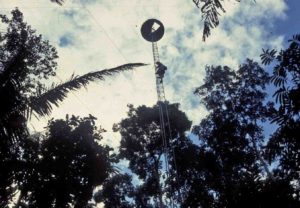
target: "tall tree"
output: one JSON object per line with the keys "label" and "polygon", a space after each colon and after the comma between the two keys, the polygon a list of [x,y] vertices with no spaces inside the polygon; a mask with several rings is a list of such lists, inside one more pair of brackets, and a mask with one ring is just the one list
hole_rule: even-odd
{"label": "tall tree", "polygon": [[59,106],[60,101],[66,98],[69,91],[76,90],[92,81],[103,80],[106,76],[110,76],[120,72],[144,65],[145,64],[128,64],[111,69],[88,73],[82,76],[73,76],[67,83],[54,84],[48,89],[44,84],[50,77],[55,76],[55,72],[57,65],[56,60],[58,56],[54,47],[50,45],[48,41],[44,40],[41,35],[37,35],[35,31],[28,25],[24,21],[22,13],[17,8],[11,12],[12,16],[11,18],[4,15],[0,15],[0,19],[6,27],[6,32],[0,34],[0,95],[1,99],[0,120],[0,166],[6,168],[1,168],[0,173],[1,180],[0,185],[0,205],[6,206],[14,191],[11,186],[15,181],[14,177],[17,166],[17,162],[22,154],[22,145],[28,137],[26,122],[33,111],[37,116],[50,115],[53,105]]}
{"label": "tall tree", "polygon": [[276,160],[279,164],[276,168],[275,175],[294,184],[294,193],[300,202],[300,143],[299,139],[300,125],[300,34],[293,36],[288,47],[277,52],[276,50],[264,50],[261,56],[263,64],[272,66],[273,70],[273,74],[271,80],[274,85],[276,90],[273,96],[274,96],[279,107],[273,111],[273,122],[277,123],[279,127],[268,142],[267,147],[266,155],[270,163]]}
{"label": "tall tree", "polygon": [[101,202],[105,204],[105,207],[115,208],[119,207],[126,208],[134,207],[134,203],[131,202],[130,199],[133,200],[133,197],[137,194],[133,193],[135,192],[135,188],[133,184],[132,183],[132,177],[128,174],[122,174],[118,173],[120,174],[114,174],[103,183],[103,188],[95,194],[95,199],[97,203]]}
{"label": "tall tree", "polygon": [[[54,76],[57,64],[55,59],[59,58],[54,47],[50,45],[48,41],[43,40],[41,35],[38,36],[33,29],[24,22],[22,13],[17,9],[13,10],[11,19],[4,15],[0,16],[2,22],[7,25],[7,32],[0,35],[0,53],[1,67],[0,80],[2,84],[0,89],[1,97],[5,97],[3,105],[0,114],[1,134],[7,134],[11,135],[16,133],[16,125],[21,126],[22,121],[27,117],[27,113],[33,111],[39,115],[50,115],[52,108],[51,104],[58,106],[59,102],[63,100],[67,95],[69,91],[76,90],[87,85],[90,81],[102,80],[106,77],[127,70],[134,69],[132,68],[145,65],[140,63],[134,64],[126,64],[115,68],[102,70],[102,71],[91,72],[82,76],[72,76],[70,80],[65,83],[57,84],[53,83],[52,87],[48,88],[43,84],[49,77]],[[14,117],[14,122],[9,119],[10,115]],[[17,116],[21,118],[16,119]]]}
{"label": "tall tree", "polygon": [[273,70],[273,74],[271,78],[272,83],[278,88],[274,95],[276,102],[280,103],[278,118],[275,118],[275,122],[284,124],[284,123],[292,120],[294,121],[299,120],[300,116],[300,103],[299,99],[300,93],[300,45],[300,34],[292,36],[294,37],[290,41],[289,39],[290,44],[287,49],[283,50],[283,49],[278,52],[274,49],[270,50],[263,50],[263,55],[261,53],[262,63],[266,65],[274,64]]}
{"label": "tall tree", "polygon": [[100,145],[102,138],[101,134],[104,129],[97,129],[95,125],[95,118],[91,116],[80,119],[80,118],[73,116],[69,119],[67,115],[66,120],[50,120],[46,136],[41,141],[35,140],[38,146],[36,151],[29,152],[25,152],[24,156],[27,160],[26,171],[22,171],[23,178],[20,184],[19,198],[17,207],[21,206],[38,207],[86,207],[93,196],[93,192],[96,187],[102,184],[105,179],[114,171],[111,162],[109,153],[112,149],[107,146]]}
{"label": "tall tree", "polygon": [[[129,161],[129,169],[138,176],[142,183],[137,189],[135,197],[134,195],[136,206],[141,207],[150,207],[160,203],[162,195],[166,195],[168,197],[176,191],[176,189],[171,190],[165,189],[165,186],[160,179],[162,176],[164,171],[162,170],[164,153],[163,148],[163,142],[161,137],[159,113],[159,109],[157,105],[150,107],[142,106],[135,108],[131,105],[129,107],[128,118],[122,120],[119,124],[114,127],[114,130],[120,132],[121,136],[121,140],[119,154],[119,159],[125,159]],[[174,158],[171,149],[175,149],[175,144],[179,144],[181,140],[186,140],[185,132],[190,129],[191,123],[187,118],[185,114],[178,109],[178,104],[168,104],[169,115],[170,121],[169,125],[171,129],[171,135],[168,137],[167,142],[170,146],[168,153],[171,160],[169,161],[171,169],[175,169]],[[169,177],[176,181],[175,175]],[[166,183],[172,183],[168,179]],[[170,174],[174,174],[174,172],[170,172]]]}
{"label": "tall tree", "polygon": [[[202,179],[201,184],[204,188],[200,191],[206,191],[205,195],[209,196],[207,201],[203,201],[196,191],[192,192],[194,194],[194,198],[198,198],[201,206],[207,205],[208,200],[212,198],[212,203],[206,207],[260,207],[267,203],[276,205],[283,198],[287,199],[286,204],[294,200],[291,196],[279,189],[275,190],[276,194],[274,198],[260,197],[264,194],[269,193],[270,187],[274,178],[261,154],[261,148],[264,137],[263,134],[263,127],[258,124],[265,121],[269,116],[269,106],[273,105],[265,102],[266,94],[264,90],[269,78],[268,74],[256,63],[248,59],[236,72],[227,67],[207,67],[206,72],[205,83],[194,92],[201,97],[201,102],[208,108],[209,114],[198,126],[195,126],[193,132],[199,136],[201,151],[200,166],[199,173]],[[284,184],[289,188],[289,184]],[[268,184],[268,180],[272,181]]]}

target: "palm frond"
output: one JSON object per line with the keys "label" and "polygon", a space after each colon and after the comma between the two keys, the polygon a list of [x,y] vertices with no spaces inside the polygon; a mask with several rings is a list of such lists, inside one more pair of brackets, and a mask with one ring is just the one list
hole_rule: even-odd
{"label": "palm frond", "polygon": [[131,64],[127,64],[119,66],[114,68],[101,70],[102,71],[91,72],[86,74],[82,76],[72,76],[70,80],[66,82],[53,87],[45,92],[41,94],[31,98],[29,104],[29,108],[41,116],[49,115],[52,110],[52,104],[59,107],[59,103],[65,99],[70,91],[77,90],[82,87],[86,87],[90,82],[99,81],[97,80],[103,81],[106,76],[110,76],[124,71],[131,70],[137,67],[145,66],[147,64],[139,63],[133,63]]}

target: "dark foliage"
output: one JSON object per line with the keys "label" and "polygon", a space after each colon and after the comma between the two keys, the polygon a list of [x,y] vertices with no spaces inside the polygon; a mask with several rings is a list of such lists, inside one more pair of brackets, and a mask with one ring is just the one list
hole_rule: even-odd
{"label": "dark foliage", "polygon": [[[165,178],[167,185],[162,183],[159,178],[162,177],[167,177],[165,173],[161,172],[164,155],[163,146],[161,135],[159,119],[159,111],[158,106],[150,107],[142,106],[135,108],[131,105],[129,107],[128,118],[124,119],[117,125],[115,125],[114,130],[120,132],[121,136],[121,143],[118,158],[129,160],[129,168],[133,173],[137,175],[142,182],[142,184],[136,187],[131,197],[134,198],[135,206],[140,207],[152,207],[162,202],[162,195],[167,194],[170,198],[170,194],[178,194],[178,184],[176,180],[179,179],[175,176],[175,172],[171,172],[169,178]],[[170,165],[174,170],[174,156],[171,150],[173,149],[178,152],[185,147],[179,145],[187,140],[185,132],[189,130],[191,123],[187,118],[185,114],[178,109],[178,104],[167,104],[169,112],[170,120],[171,136],[168,136],[168,143],[170,152],[168,152],[170,159]],[[179,158],[177,162],[181,161]]]}
{"label": "dark foliage", "polygon": [[[293,184],[293,192],[296,199],[300,200],[300,143],[299,139],[300,125],[300,52],[300,35],[294,35],[290,42],[289,46],[285,49],[283,49],[265,64],[274,64],[273,71],[273,75],[271,80],[276,89],[274,96],[279,106],[278,110],[274,108],[273,117],[273,122],[279,123],[279,127],[271,137],[267,145],[266,152],[266,157],[270,163],[275,160],[278,164],[274,171],[275,175],[279,178]],[[265,53],[261,55],[264,57]]]}
{"label": "dark foliage", "polygon": [[129,208],[134,206],[128,199],[132,198],[135,194],[134,191],[135,191],[131,176],[127,174],[121,175],[123,174],[118,174],[113,176],[107,180],[103,183],[103,189],[96,194],[95,199],[98,202],[102,202],[104,203],[106,207],[115,208],[120,207],[125,208]]}
{"label": "dark foliage", "polygon": [[277,113],[273,118],[273,122],[275,122],[282,125],[290,120],[299,120],[300,104],[300,40],[300,35],[294,35],[292,39],[288,41],[290,42],[289,48],[282,50],[277,54],[274,49],[269,52],[269,50],[263,50],[261,57],[264,64],[268,65],[274,62],[273,75],[271,78],[272,83],[277,87],[277,89],[273,96],[277,99],[276,100],[280,105],[279,109]]}
{"label": "dark foliage", "polygon": [[94,188],[102,184],[109,174],[114,171],[111,165],[109,153],[112,149],[107,146],[100,145],[102,129],[96,129],[94,119],[92,116],[81,119],[74,116],[65,120],[54,120],[49,122],[48,131],[45,138],[39,143],[35,140],[35,150],[28,153],[28,146],[24,155],[27,158],[26,171],[23,172],[23,179],[20,184],[20,194],[18,206],[27,204],[31,207],[68,207],[72,206],[80,208],[86,207],[93,196],[93,192]]}
{"label": "dark foliage", "polygon": [[[211,33],[211,30],[219,25],[219,19],[220,13],[218,12],[222,12],[225,13],[225,10],[222,4],[222,2],[225,0],[193,0],[193,1],[197,8],[199,8],[201,11],[203,19],[203,25],[204,25],[202,38],[204,42],[210,35]],[[234,1],[240,2],[240,0],[236,0]]]}
{"label": "dark foliage", "polygon": [[[7,32],[0,35],[0,95],[2,102],[0,117],[0,207],[7,207],[15,196],[15,207],[50,207],[93,207],[91,199],[104,203],[106,207],[166,207],[172,197],[176,206],[185,207],[221,208],[252,207],[285,207],[289,208],[300,207],[300,147],[299,142],[300,122],[299,118],[300,82],[300,35],[295,35],[290,42],[288,48],[277,53],[274,49],[263,50],[262,63],[267,65],[276,62],[271,77],[255,62],[248,60],[235,71],[225,66],[207,67],[204,83],[194,91],[208,111],[208,115],[197,125],[193,127],[193,132],[198,138],[198,145],[194,144],[186,135],[192,124],[183,112],[179,110],[179,104],[157,103],[169,111],[170,123],[166,122],[166,133],[170,127],[170,133],[167,137],[167,153],[163,149],[158,105],[151,107],[141,106],[136,108],[129,104],[128,117],[114,126],[114,131],[121,133],[121,142],[118,155],[111,154],[112,149],[105,145],[101,145],[103,129],[96,128],[94,116],[82,118],[74,117],[49,121],[46,134],[29,135],[26,125],[31,110],[40,115],[49,115],[53,104],[57,106],[66,97],[68,92],[76,90],[92,81],[103,80],[107,76],[144,65],[140,63],[123,65],[115,68],[91,73],[78,77],[73,77],[67,82],[47,88],[43,82],[55,74],[57,54],[53,47],[26,24],[23,20],[22,13],[16,9],[12,13],[12,19],[0,14],[1,21],[7,25]],[[219,24],[218,11],[224,11],[221,0],[193,0],[204,14],[204,40],[209,34],[211,29]],[[263,126],[269,119],[280,125],[267,142],[263,131]],[[271,102],[267,102],[265,87],[271,81],[277,89],[273,95],[278,106]],[[112,167],[121,160],[129,160],[129,171],[124,175]],[[163,168],[166,162],[163,157],[169,154],[170,173],[166,174]],[[139,183],[133,182],[133,175],[138,176]],[[64,1],[54,1],[59,4]]]}
{"label": "dark foliage", "polygon": [[57,55],[55,49],[46,41],[42,40],[41,36],[36,35],[34,30],[23,21],[22,13],[17,9],[12,12],[12,18],[10,19],[4,15],[0,15],[1,22],[7,26],[7,32],[0,35],[0,58],[1,62],[0,77],[0,95],[1,99],[0,120],[0,175],[1,179],[0,188],[0,207],[7,207],[9,201],[13,196],[17,188],[11,185],[16,182],[16,175],[24,165],[21,159],[22,153],[22,147],[27,143],[25,140],[28,136],[26,124],[26,101],[32,93],[34,93],[36,88],[44,80],[53,74],[56,67],[56,61]]}
{"label": "dark foliage", "polygon": [[269,107],[272,104],[265,104],[264,100],[266,96],[264,89],[269,80],[268,74],[256,63],[248,59],[245,64],[241,65],[236,72],[226,67],[208,67],[204,84],[194,92],[200,96],[202,102],[209,111],[209,115],[201,121],[200,125],[194,127],[194,133],[199,136],[200,144],[199,164],[196,182],[192,187],[189,194],[188,199],[194,199],[186,202],[186,206],[219,207],[265,207],[267,204],[273,207],[281,207],[278,203],[287,205],[300,203],[293,199],[292,186],[286,181],[282,182],[275,180],[270,170],[261,153],[263,138],[262,126],[257,124],[264,122],[269,116]]}
{"label": "dark foliage", "polygon": [[[3,107],[0,112],[0,126],[8,129],[1,130],[9,133],[14,131],[16,125],[21,126],[31,113],[33,111],[41,116],[48,115],[52,112],[52,104],[58,106],[59,102],[66,98],[68,92],[84,87],[90,82],[98,80],[104,80],[105,76],[110,76],[127,70],[131,70],[136,67],[145,66],[141,63],[131,64],[127,64],[114,68],[89,73],[82,76],[73,76],[68,82],[57,85],[53,83],[52,87],[48,88],[43,84],[48,78],[55,75],[57,54],[56,50],[47,41],[43,40],[41,35],[36,35],[35,31],[23,21],[23,14],[17,9],[12,12],[12,20],[2,14],[0,17],[3,23],[7,24],[7,32],[0,36],[0,59],[2,63],[2,67],[0,75],[0,82],[3,83],[0,89],[0,96],[8,99],[4,99]],[[14,121],[19,121],[19,123],[9,123],[12,116],[19,117]]]}
{"label": "dark foliage", "polygon": [[[22,175],[37,173],[36,170],[40,163],[36,164],[35,160],[40,159],[33,156],[37,154],[38,149],[34,146],[34,142],[29,139],[29,134],[27,128],[27,121],[30,117],[32,111],[42,116],[50,114],[52,108],[51,104],[58,106],[59,102],[63,100],[71,90],[76,90],[92,81],[100,80],[104,80],[105,76],[109,76],[126,70],[145,65],[143,64],[128,64],[114,68],[90,73],[79,77],[75,76],[70,81],[57,85],[53,84],[51,89],[46,88],[44,84],[50,77],[55,76],[57,53],[54,47],[51,46],[48,41],[44,40],[41,35],[37,35],[35,31],[28,25],[24,22],[22,13],[17,9],[11,11],[12,17],[10,18],[4,15],[0,15],[1,22],[6,26],[6,32],[0,34],[0,95],[1,99],[0,120],[0,175],[1,179],[0,186],[0,207],[7,207],[10,201],[17,192],[29,179],[23,179]],[[27,196],[28,192],[24,191],[25,200],[33,200],[31,202],[37,203],[34,198],[39,196]],[[26,152],[30,152],[30,158],[25,158]]]}
{"label": "dark foliage", "polygon": [[[291,123],[290,121],[289,125],[284,125],[278,128],[276,132],[272,136],[270,140],[267,145],[266,155],[270,163],[275,160],[279,161],[279,165],[275,171],[276,175],[286,180],[292,181],[299,184],[300,182],[300,159],[299,161],[300,153],[300,144],[299,139],[300,125],[300,121]],[[300,187],[298,186],[297,190],[300,191]],[[299,197],[299,191],[297,196]]]}
{"label": "dark foliage", "polygon": [[[181,207],[233,208],[240,207],[296,207],[300,206],[299,193],[299,156],[294,153],[298,150],[297,131],[299,127],[294,124],[284,128],[280,127],[273,138],[277,137],[273,143],[269,142],[268,147],[263,146],[265,139],[262,124],[271,119],[276,110],[273,103],[267,102],[265,89],[270,80],[270,76],[255,62],[248,60],[235,71],[227,67],[207,67],[204,84],[194,91],[199,96],[209,113],[199,124],[193,128],[193,133],[199,137],[199,145],[193,144],[191,140],[186,137],[185,131],[189,129],[190,124],[183,113],[169,104],[171,118],[172,136],[168,141],[169,147],[176,153],[169,152],[171,169],[167,178],[161,171],[164,153],[162,147],[157,106],[150,108],[143,106],[136,108],[129,106],[128,118],[122,120],[114,129],[120,132],[122,137],[118,158],[129,160],[129,169],[140,178],[141,185],[132,184],[131,177],[120,175],[107,180],[100,195],[105,204],[114,207],[114,203],[126,207],[130,206],[141,207],[158,207],[162,196],[169,198],[174,197],[175,204]],[[275,170],[270,170],[271,165],[275,160],[280,162],[279,167],[272,165]],[[156,178],[160,177],[165,178],[164,183]],[[284,146],[288,142],[290,146]],[[163,202],[167,205],[167,201]]]}
{"label": "dark foliage", "polygon": [[18,133],[25,131],[23,130],[27,115],[27,101],[32,94],[36,93],[36,89],[47,79],[55,74],[57,54],[55,49],[47,41],[43,40],[41,36],[36,35],[34,30],[24,22],[22,13],[17,9],[12,11],[12,19],[0,14],[1,22],[7,25],[7,32],[1,34],[0,41],[0,58],[2,65],[0,76],[0,95],[2,99],[2,103],[0,113],[0,135],[7,135],[11,138],[16,138]]}
{"label": "dark foliage", "polygon": [[275,57],[275,55],[277,51],[273,49],[269,51],[269,49],[266,50],[262,49],[263,50],[263,54],[260,55],[262,60],[262,64],[270,64],[273,60]]}

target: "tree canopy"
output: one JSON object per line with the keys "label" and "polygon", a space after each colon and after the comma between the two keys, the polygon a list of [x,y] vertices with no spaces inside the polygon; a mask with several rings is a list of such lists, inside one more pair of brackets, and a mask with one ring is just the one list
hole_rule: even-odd
{"label": "tree canopy", "polygon": [[[169,175],[164,175],[164,165],[162,144],[157,106],[151,107],[141,106],[136,108],[129,104],[128,117],[115,126],[114,130],[120,132],[121,136],[118,158],[128,160],[129,172],[108,178],[103,188],[98,194],[98,201],[103,203],[108,207],[118,207],[113,205],[128,207],[132,206],[141,207],[160,207],[160,195],[164,196],[164,206],[171,206],[169,199],[173,198],[177,207],[214,207],[219,208],[227,207],[231,208],[240,207],[296,207],[300,205],[299,194],[297,156],[292,156],[298,150],[296,146],[291,146],[283,152],[270,144],[265,146],[267,141],[272,142],[278,133],[268,138],[264,133],[264,124],[273,120],[275,104],[268,100],[266,88],[270,83],[271,77],[258,63],[248,59],[236,71],[226,66],[211,66],[206,68],[206,76],[202,85],[195,90],[195,95],[199,96],[202,104],[206,107],[209,113],[199,124],[193,127],[192,133],[197,136],[198,143],[195,138],[185,133],[189,131],[191,124],[183,112],[179,111],[177,104],[168,104],[170,115],[170,126],[172,130],[172,138],[169,142],[169,150],[174,151],[174,155],[170,152],[169,161],[171,166]],[[276,158],[270,156],[270,150],[276,151],[276,154],[285,156],[279,160],[279,166],[275,166]],[[296,129],[291,128],[285,132],[295,136]],[[133,182],[132,177],[138,176],[139,182]],[[166,180],[162,180],[158,175],[164,176]]]}
{"label": "tree canopy", "polygon": [[[33,173],[40,164],[33,163],[37,159],[32,155],[37,155],[38,150],[36,142],[31,141],[27,126],[27,122],[33,112],[37,117],[51,114],[53,104],[58,106],[66,97],[70,91],[79,89],[90,82],[99,80],[103,81],[107,77],[127,70],[146,65],[141,63],[127,64],[110,69],[93,72],[80,76],[73,76],[68,82],[57,84],[53,83],[50,88],[45,84],[49,78],[55,76],[57,65],[56,61],[58,57],[56,50],[49,42],[39,35],[24,21],[22,13],[17,9],[11,11],[11,18],[5,15],[0,15],[0,18],[6,27],[6,32],[0,34],[0,96],[2,99],[0,113],[0,165],[5,168],[1,168],[0,173],[1,180],[0,185],[0,207],[7,207],[15,195],[21,188],[25,182],[17,182],[24,180],[21,176],[25,171],[33,172],[29,174],[42,174],[38,172]],[[24,159],[26,151],[30,152],[30,158]],[[26,196],[27,192],[25,191],[24,196],[28,197],[28,200],[33,197]],[[57,199],[52,198],[49,202],[50,203]]]}
{"label": "tree canopy", "polygon": [[[206,166],[200,168],[199,172],[203,174],[203,178],[202,185],[206,191],[206,195],[210,197],[206,201],[200,202],[206,198],[197,196],[198,192],[194,191],[194,197],[199,199],[199,205],[205,204],[207,207],[262,207],[271,206],[280,207],[284,204],[293,207],[296,203],[293,198],[292,186],[287,181],[275,178],[263,156],[264,146],[263,126],[261,124],[270,118],[270,107],[274,104],[266,102],[266,94],[264,90],[269,80],[268,74],[256,63],[248,59],[236,72],[227,67],[208,67],[204,84],[200,87],[196,89],[195,93],[201,97],[201,102],[206,106],[210,113],[200,124],[194,127],[194,133],[199,136],[200,144],[202,155],[200,159]],[[272,190],[277,194],[272,197]],[[210,204],[206,205],[209,200]]]}
{"label": "tree canopy", "polygon": [[26,164],[26,171],[22,172],[23,179],[20,183],[20,193],[18,205],[24,206],[28,204],[32,207],[67,207],[71,206],[78,207],[86,207],[93,196],[93,192],[95,188],[103,183],[103,182],[114,170],[111,164],[110,152],[112,149],[107,146],[98,144],[102,141],[101,133],[105,130],[96,128],[95,123],[95,118],[91,116],[83,118],[79,118],[74,116],[69,117],[67,116],[66,120],[51,120],[48,125],[46,136],[37,140],[39,138],[32,138],[32,145],[35,145],[35,151],[31,152],[26,152],[24,156],[28,164]]}
{"label": "tree canopy", "polygon": [[300,198],[300,162],[299,164],[300,152],[299,132],[300,130],[300,108],[299,104],[300,98],[300,50],[300,35],[298,34],[292,37],[287,48],[283,49],[278,52],[274,49],[270,50],[263,50],[263,54],[261,56],[263,64],[271,65],[273,69],[273,74],[271,78],[271,81],[276,89],[275,93],[273,95],[280,107],[273,109],[272,117],[272,121],[278,124],[279,128],[273,134],[268,142],[266,150],[266,157],[270,163],[275,160],[279,163],[274,172],[276,176],[295,184],[294,188],[294,193],[299,200]]}
{"label": "tree canopy", "polygon": [[[0,119],[0,207],[42,208],[87,207],[97,207],[101,202],[107,207],[186,207],[221,208],[300,207],[300,144],[299,140],[300,124],[300,35],[293,36],[286,48],[279,51],[272,49],[263,50],[261,57],[264,68],[257,62],[247,58],[236,70],[226,66],[215,65],[206,67],[204,82],[195,88],[194,95],[198,97],[201,105],[206,108],[207,114],[200,122],[193,125],[178,103],[160,102],[152,106],[134,106],[129,103],[127,116],[113,126],[113,132],[121,134],[120,147],[113,147],[103,143],[104,128],[98,127],[94,116],[79,117],[66,115],[65,119],[50,119],[44,133],[31,134],[27,126],[30,115],[41,116],[50,115],[54,104],[57,107],[67,96],[70,91],[77,90],[97,80],[103,81],[107,77],[127,70],[146,65],[141,63],[134,63],[72,77],[68,81],[50,86],[46,85],[56,73],[58,55],[55,48],[24,21],[22,13],[16,9],[11,12],[11,17],[0,15],[0,19],[6,27],[6,32],[0,34],[0,96],[1,100]],[[193,0],[204,11],[204,38],[208,36],[210,29],[218,25],[218,10],[224,11],[220,0]],[[269,136],[265,131],[270,125],[274,130]],[[270,97],[270,88],[275,91]],[[272,69],[272,76],[267,72]],[[64,1],[54,1],[60,4]]]}
{"label": "tree canopy", "polygon": [[[171,184],[172,182],[173,188],[168,185],[164,186],[160,180],[160,176],[168,177],[162,172],[163,164],[163,158],[165,153],[163,150],[163,143],[161,135],[159,115],[159,110],[157,105],[152,107],[141,106],[136,108],[129,104],[128,118],[122,120],[119,124],[115,125],[114,130],[120,132],[121,136],[120,148],[118,158],[128,160],[130,170],[139,177],[139,179],[144,182],[136,189],[139,189],[138,196],[134,196],[140,200],[136,200],[140,207],[151,206],[151,201],[155,200],[157,204],[162,202],[163,189],[166,189],[169,195],[177,189],[174,182],[177,178],[175,176],[175,172],[171,172],[172,175],[167,183]],[[166,153],[170,155],[170,164],[173,169],[175,165],[171,150],[178,151],[179,145],[187,139],[185,133],[191,128],[191,123],[183,112],[178,109],[179,105],[177,104],[166,104],[168,107],[170,117],[170,121],[169,125],[171,129],[171,134],[168,138],[167,143],[168,143],[170,152]]]}

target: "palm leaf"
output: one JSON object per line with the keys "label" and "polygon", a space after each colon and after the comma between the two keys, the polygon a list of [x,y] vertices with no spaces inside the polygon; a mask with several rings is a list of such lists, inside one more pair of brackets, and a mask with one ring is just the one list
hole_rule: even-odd
{"label": "palm leaf", "polygon": [[52,110],[52,104],[59,107],[59,103],[65,99],[70,91],[77,90],[82,87],[86,87],[90,82],[93,82],[98,80],[103,81],[106,76],[110,76],[127,70],[131,70],[136,67],[144,66],[147,64],[139,63],[135,63],[131,64],[127,64],[119,66],[114,68],[101,70],[102,71],[91,72],[86,74],[82,76],[78,76],[74,77],[72,76],[70,80],[66,82],[53,87],[45,92],[41,94],[31,98],[28,105],[30,109],[36,113],[41,116],[49,115]]}

